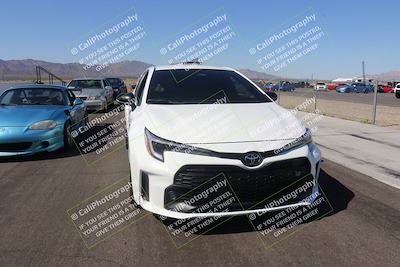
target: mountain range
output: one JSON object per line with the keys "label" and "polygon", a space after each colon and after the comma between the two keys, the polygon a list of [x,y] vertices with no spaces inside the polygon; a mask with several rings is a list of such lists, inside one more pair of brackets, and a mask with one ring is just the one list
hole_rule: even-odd
{"label": "mountain range", "polygon": [[[36,80],[36,74],[35,67],[40,66],[60,77],[66,80],[78,77],[85,77],[114,76],[124,78],[136,78],[147,68],[153,64],[151,64],[139,61],[124,61],[112,64],[111,64],[102,71],[96,71],[97,66],[93,66],[87,70],[84,70],[84,65],[77,63],[56,63],[33,59],[13,60],[0,60],[0,81],[9,80]],[[281,80],[285,79],[290,80],[302,80],[301,78],[297,79],[289,79],[249,69],[239,69],[239,71],[251,79],[256,80]],[[400,81],[400,71],[391,71],[379,74],[367,74],[368,77],[382,81]],[[46,80],[48,75],[44,74],[41,80]]]}
{"label": "mountain range", "polygon": [[[87,70],[84,70],[84,65],[77,63],[55,63],[39,60],[30,59],[18,60],[0,60],[0,80],[32,80],[36,79],[36,66],[40,66],[54,74],[66,80],[71,78],[82,77],[115,76],[125,78],[136,78],[147,68],[153,64],[151,64],[139,61],[124,61],[112,64],[111,64],[102,71],[96,71],[97,66],[93,66]],[[241,72],[251,79],[274,80],[281,79],[277,76],[272,75],[248,69],[241,70]],[[47,74],[42,75],[42,80],[47,80]]]}
{"label": "mountain range", "polygon": [[382,74],[377,74],[367,75],[367,77],[368,77],[379,80],[380,81],[400,81],[400,71],[389,71],[391,72],[380,73]]}

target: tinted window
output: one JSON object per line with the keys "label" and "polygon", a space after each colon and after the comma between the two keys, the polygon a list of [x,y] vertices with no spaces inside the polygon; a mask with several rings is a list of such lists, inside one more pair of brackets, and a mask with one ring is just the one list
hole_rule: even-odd
{"label": "tinted window", "polygon": [[226,96],[228,103],[255,103],[270,102],[271,100],[257,89],[257,88],[240,75],[233,71],[219,70],[183,70],[163,70],[155,71],[152,77],[147,98],[147,103],[152,104],[204,104],[213,103],[222,97]]}
{"label": "tinted window", "polygon": [[18,89],[6,91],[0,98],[0,104],[3,105],[65,105],[66,100],[62,91],[61,90],[44,88],[36,88],[34,89]]}
{"label": "tinted window", "polygon": [[70,105],[73,103],[76,98],[76,97],[72,91],[71,90],[67,90],[67,94]]}
{"label": "tinted window", "polygon": [[102,87],[101,80],[72,80],[68,85],[68,87],[77,88],[86,88],[101,89]]}
{"label": "tinted window", "polygon": [[119,87],[122,83],[122,81],[120,79],[116,78],[106,78],[108,79],[104,79],[113,87]]}

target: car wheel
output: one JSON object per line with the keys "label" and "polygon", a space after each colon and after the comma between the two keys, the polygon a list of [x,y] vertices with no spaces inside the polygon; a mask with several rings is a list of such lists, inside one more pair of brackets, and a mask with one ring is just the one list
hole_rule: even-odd
{"label": "car wheel", "polygon": [[131,184],[129,190],[130,202],[133,206],[134,205],[136,204],[134,200],[133,193],[132,185]]}
{"label": "car wheel", "polygon": [[398,91],[396,91],[396,98],[400,98],[400,92]]}
{"label": "car wheel", "polygon": [[64,126],[64,149],[67,150],[67,151],[72,149],[73,147],[73,142],[74,144],[73,138],[70,133],[69,130],[71,126],[69,121],[67,121]]}

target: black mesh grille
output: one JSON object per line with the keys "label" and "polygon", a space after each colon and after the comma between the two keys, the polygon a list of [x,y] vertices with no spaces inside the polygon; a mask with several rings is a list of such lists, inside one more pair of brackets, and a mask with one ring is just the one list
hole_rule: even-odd
{"label": "black mesh grille", "polygon": [[19,143],[0,143],[0,152],[15,152],[24,151],[31,147],[32,143],[30,142],[23,142]]}
{"label": "black mesh grille", "polygon": [[[310,161],[306,158],[297,158],[273,163],[260,169],[252,170],[247,170],[237,166],[225,165],[187,165],[182,167],[176,174],[174,178],[174,185],[181,186],[190,189],[194,189],[212,178],[217,176],[224,177],[228,180],[239,200],[245,206],[250,206],[259,202],[269,197],[304,177],[304,182],[308,181],[312,182],[313,178],[310,174],[311,168]],[[188,198],[197,193],[195,189],[188,194],[184,196],[181,200]],[[221,173],[225,174],[222,176]]]}

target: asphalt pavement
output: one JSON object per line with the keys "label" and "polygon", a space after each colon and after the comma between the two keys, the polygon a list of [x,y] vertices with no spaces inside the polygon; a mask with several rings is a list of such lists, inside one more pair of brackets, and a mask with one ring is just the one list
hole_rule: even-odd
{"label": "asphalt pavement", "polygon": [[[59,152],[51,154],[43,154],[22,159],[1,159],[0,167],[0,266],[52,266],[59,265],[108,266],[161,265],[166,266],[203,265],[248,265],[252,266],[269,265],[277,266],[290,265],[333,265],[398,266],[400,262],[400,191],[369,177],[327,160],[323,161],[320,182],[321,188],[333,209],[330,213],[322,215],[319,219],[297,225],[291,235],[273,244],[268,244],[250,223],[247,217],[235,217],[230,219],[203,235],[197,236],[183,247],[177,248],[162,222],[151,214],[141,211],[145,216],[90,248],[85,244],[79,231],[68,214],[68,210],[119,181],[128,182],[129,173],[127,151],[123,145],[106,156],[99,158],[93,153],[83,156],[76,152]],[[121,194],[127,197],[129,193],[125,192]]]}

